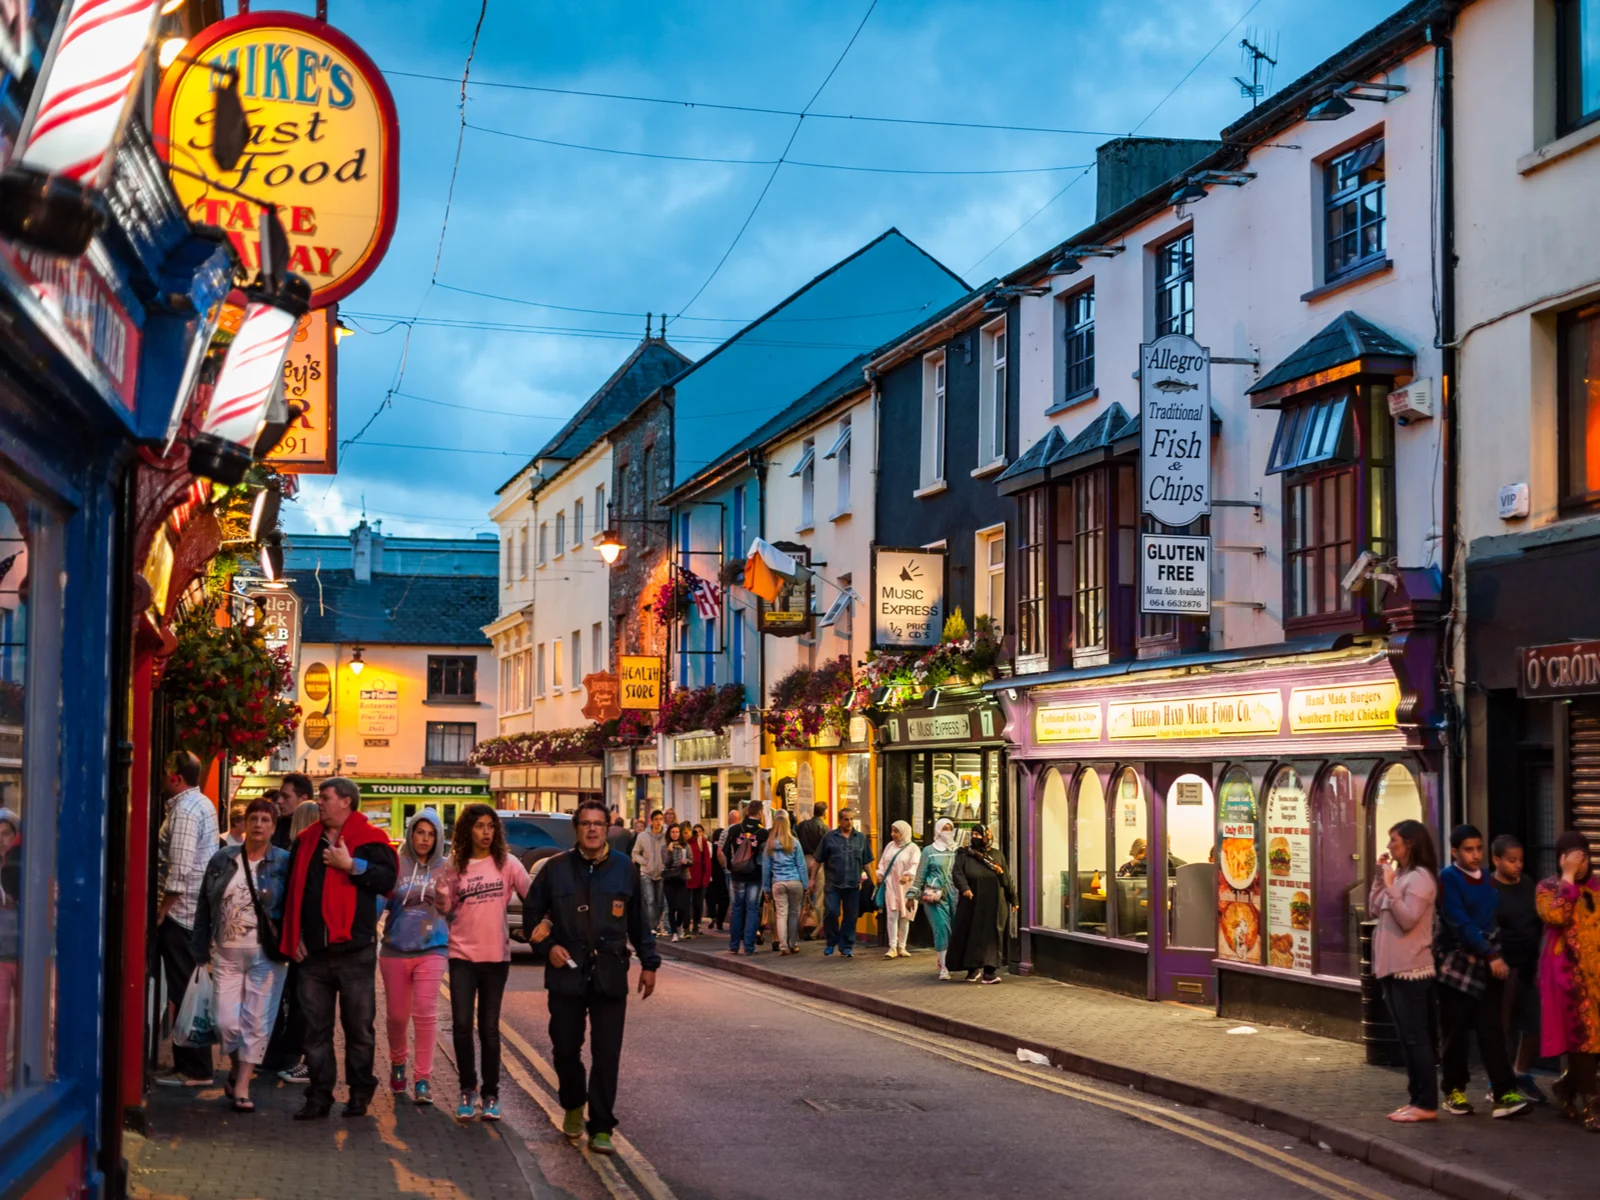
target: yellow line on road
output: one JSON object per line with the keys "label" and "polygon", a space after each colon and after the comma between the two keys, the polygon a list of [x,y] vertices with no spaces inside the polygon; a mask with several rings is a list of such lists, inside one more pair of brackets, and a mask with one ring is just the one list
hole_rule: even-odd
{"label": "yellow line on road", "polygon": [[1127,1115],[1168,1130],[1221,1151],[1330,1200],[1389,1200],[1388,1196],[1251,1138],[1216,1126],[1189,1115],[1130,1097],[1109,1098],[1104,1092],[1069,1080],[1049,1078],[1020,1068],[984,1049],[956,1051],[945,1041],[924,1032],[848,1010],[840,1010],[769,987],[733,979],[725,972],[685,964],[681,968],[725,983],[748,994],[771,999],[802,1012],[873,1033],[908,1046],[933,1053],[959,1064]]}

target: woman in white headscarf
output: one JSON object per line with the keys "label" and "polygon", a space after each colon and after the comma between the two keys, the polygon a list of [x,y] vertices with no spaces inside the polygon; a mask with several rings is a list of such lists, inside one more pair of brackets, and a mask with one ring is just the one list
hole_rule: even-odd
{"label": "woman in white headscarf", "polygon": [[911,890],[921,903],[932,930],[938,965],[938,977],[942,980],[949,980],[946,958],[952,927],[955,902],[951,876],[956,850],[954,825],[948,818],[936,822],[934,840],[921,856],[919,869]]}
{"label": "woman in white headscarf", "polygon": [[886,957],[908,956],[907,941],[916,912],[917,900],[913,885],[921,861],[921,850],[914,842],[910,825],[902,820],[892,823],[890,844],[886,845],[877,865],[877,874],[880,880],[876,898],[877,906],[886,912],[889,946]]}

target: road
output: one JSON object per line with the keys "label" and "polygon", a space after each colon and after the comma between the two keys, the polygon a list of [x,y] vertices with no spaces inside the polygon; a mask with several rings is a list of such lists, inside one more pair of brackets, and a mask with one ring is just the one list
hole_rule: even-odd
{"label": "road", "polygon": [[1433,1196],[1370,1168],[1217,1114],[1194,1110],[847,1010],[716,972],[668,961],[652,999],[630,1001],[619,1110],[621,1155],[608,1161],[572,1149],[558,1134],[541,970],[520,957],[513,968],[502,1020],[507,1065],[501,1093],[510,1126],[554,1190],[581,1200],[791,1200],[798,1196],[923,1200],[933,1197],[1096,1195],[1179,1198],[1196,1193],[1248,1200],[1304,1195],[1346,1200]]}

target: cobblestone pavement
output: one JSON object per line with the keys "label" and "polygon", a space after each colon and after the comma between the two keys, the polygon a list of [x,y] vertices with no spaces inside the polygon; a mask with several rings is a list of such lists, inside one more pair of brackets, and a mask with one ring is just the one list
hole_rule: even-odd
{"label": "cobblestone pavement", "polygon": [[662,946],[664,953],[811,991],[817,985],[844,990],[836,999],[893,1017],[910,1017],[882,1006],[905,1006],[924,1027],[943,1027],[958,1036],[972,1036],[974,1026],[1003,1039],[1082,1057],[1069,1068],[1245,1116],[1315,1141],[1456,1196],[1594,1197],[1600,1187],[1600,1140],[1544,1109],[1513,1120],[1492,1121],[1481,1098],[1487,1082],[1476,1072],[1471,1091],[1480,1111],[1467,1119],[1442,1116],[1436,1125],[1398,1126],[1384,1117],[1406,1099],[1403,1072],[1368,1066],[1361,1046],[1284,1029],[1219,1020],[1209,1009],[1150,1002],[1035,977],[1006,976],[998,988],[938,982],[932,951],[915,952],[909,959],[886,960],[880,949],[859,945],[856,959],[823,958],[820,945],[807,943],[799,955],[780,957],[759,948],[755,958],[729,956],[721,936]]}

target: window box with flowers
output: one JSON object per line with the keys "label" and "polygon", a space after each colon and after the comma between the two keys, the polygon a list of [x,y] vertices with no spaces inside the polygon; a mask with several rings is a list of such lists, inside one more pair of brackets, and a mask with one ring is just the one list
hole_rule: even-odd
{"label": "window box with flowers", "polygon": [[805,749],[822,731],[831,730],[842,735],[848,726],[848,705],[857,691],[848,656],[840,656],[814,669],[798,665],[772,685],[767,721],[778,749]]}
{"label": "window box with flowers", "polygon": [[744,684],[712,685],[697,688],[681,688],[669,690],[663,697],[655,727],[657,733],[672,735],[704,731],[719,734],[738,719],[745,703]]}

